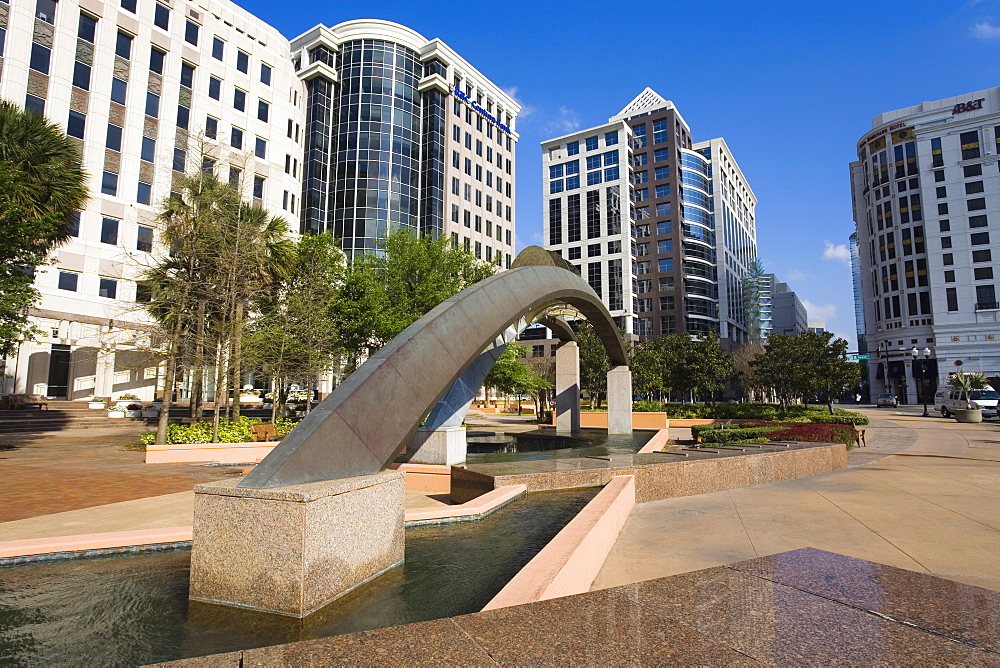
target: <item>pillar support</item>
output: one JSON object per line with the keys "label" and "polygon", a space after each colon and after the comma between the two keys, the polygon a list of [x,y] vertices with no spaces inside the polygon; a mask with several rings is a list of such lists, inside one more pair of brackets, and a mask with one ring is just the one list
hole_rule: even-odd
{"label": "pillar support", "polygon": [[579,349],[578,344],[574,341],[567,341],[558,346],[556,350],[555,392],[556,415],[555,422],[557,433],[577,433],[580,428],[580,372]]}
{"label": "pillar support", "polygon": [[607,375],[608,405],[608,434],[631,434],[633,429],[632,422],[632,380],[629,366],[618,366],[612,368]]}

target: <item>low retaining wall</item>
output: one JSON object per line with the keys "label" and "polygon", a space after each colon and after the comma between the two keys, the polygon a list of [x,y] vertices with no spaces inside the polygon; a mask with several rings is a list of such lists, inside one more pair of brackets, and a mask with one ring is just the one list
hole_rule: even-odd
{"label": "low retaining wall", "polygon": [[482,610],[490,610],[587,592],[599,573],[623,526],[635,504],[635,478],[631,476],[617,476],[526,565]]}
{"label": "low retaining wall", "polygon": [[413,508],[405,510],[405,523],[406,527],[428,524],[440,524],[461,521],[469,521],[478,520],[507,505],[516,499],[526,494],[526,487],[522,485],[511,485],[497,488],[477,498],[460,505],[444,506],[438,506],[426,508]]}
{"label": "low retaining wall", "polygon": [[151,545],[161,545],[190,542],[192,538],[192,526],[150,529],[53,537],[0,542],[0,560],[21,557],[28,557],[63,553],[87,557],[89,552],[114,548]]}
{"label": "low retaining wall", "polygon": [[[659,430],[668,428],[671,424],[665,412],[632,412],[633,430]],[[608,413],[604,411],[580,411],[580,428],[608,429]],[[553,414],[551,425],[555,426],[555,412]]]}
{"label": "low retaining wall", "polygon": [[605,458],[573,458],[550,462],[519,462],[514,465],[503,463],[452,468],[452,501],[461,503],[500,486],[524,483],[528,492],[607,485],[614,476],[634,475],[636,480],[636,499],[638,503],[745,487],[818,474],[847,467],[846,445],[840,444],[790,443],[786,444],[764,444],[738,452],[733,450],[679,451],[675,454],[660,453],[612,456]]}
{"label": "low retaining wall", "polygon": [[256,462],[267,456],[278,442],[245,442],[240,443],[176,444],[156,444],[147,446],[145,460],[145,464],[217,462],[227,464]]}
{"label": "low retaining wall", "polygon": [[661,429],[639,450],[637,454],[647,454],[661,451],[669,440],[669,429]]}

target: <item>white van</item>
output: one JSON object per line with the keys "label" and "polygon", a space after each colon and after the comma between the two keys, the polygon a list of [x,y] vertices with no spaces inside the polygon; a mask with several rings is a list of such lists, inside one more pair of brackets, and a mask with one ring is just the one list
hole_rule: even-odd
{"label": "white van", "polygon": [[[934,398],[934,410],[939,411],[943,417],[950,417],[954,411],[966,408],[966,403],[959,392],[948,385],[944,385],[938,388]],[[1000,394],[991,388],[982,390],[974,390],[969,392],[969,401],[972,408],[980,408],[984,417],[998,417],[998,401],[1000,401]]]}

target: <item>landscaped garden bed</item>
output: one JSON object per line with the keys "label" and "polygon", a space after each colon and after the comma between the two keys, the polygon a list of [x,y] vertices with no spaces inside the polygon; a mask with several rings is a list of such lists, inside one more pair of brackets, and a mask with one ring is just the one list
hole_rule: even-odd
{"label": "landscaped garden bed", "polygon": [[844,424],[809,422],[776,422],[760,420],[747,420],[732,424],[716,424],[696,425],[691,428],[693,437],[706,447],[718,447],[730,445],[779,441],[815,442],[822,443],[844,443],[850,450],[857,441],[856,430],[852,424]]}
{"label": "landscaped garden bed", "polygon": [[[203,444],[212,443],[213,425],[211,421],[185,425],[170,421],[168,426],[167,437],[167,444]],[[263,423],[262,419],[242,416],[236,421],[220,420],[218,443],[245,443],[254,441],[254,435],[251,429],[251,425]],[[290,419],[280,418],[274,423],[278,436],[285,436],[298,422]],[[142,445],[152,445],[155,440],[155,430],[140,434],[140,441]]]}

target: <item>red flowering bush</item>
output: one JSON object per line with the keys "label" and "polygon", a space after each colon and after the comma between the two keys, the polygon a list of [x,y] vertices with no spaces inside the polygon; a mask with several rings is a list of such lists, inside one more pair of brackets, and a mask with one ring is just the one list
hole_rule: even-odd
{"label": "red flowering bush", "polygon": [[783,429],[767,434],[771,440],[780,440],[810,442],[839,443],[852,447],[856,441],[856,431],[853,426],[840,424],[805,423],[785,424]]}

